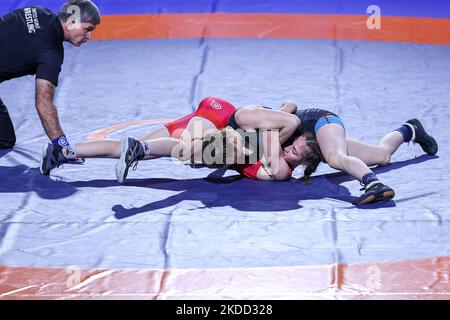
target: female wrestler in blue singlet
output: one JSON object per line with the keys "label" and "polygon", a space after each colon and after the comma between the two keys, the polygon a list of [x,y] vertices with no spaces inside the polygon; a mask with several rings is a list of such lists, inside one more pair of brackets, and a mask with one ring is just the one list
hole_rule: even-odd
{"label": "female wrestler in blue singlet", "polygon": [[[432,155],[437,153],[438,147],[435,139],[426,133],[420,122],[416,119],[408,120],[403,126],[383,137],[377,145],[371,145],[347,138],[343,122],[336,114],[322,109],[307,109],[297,111],[297,115],[301,121],[299,128],[291,138],[286,142],[283,152],[285,159],[293,169],[302,161],[303,155],[307,149],[306,137],[315,137],[320,149],[322,161],[327,163],[332,168],[346,172],[358,180],[363,186],[364,193],[353,204],[364,204],[387,199],[391,199],[396,195],[393,189],[381,183],[368,166],[388,164],[392,155],[402,143],[412,141],[419,144],[426,153]],[[317,168],[319,161],[305,169],[305,176],[309,176]]]}

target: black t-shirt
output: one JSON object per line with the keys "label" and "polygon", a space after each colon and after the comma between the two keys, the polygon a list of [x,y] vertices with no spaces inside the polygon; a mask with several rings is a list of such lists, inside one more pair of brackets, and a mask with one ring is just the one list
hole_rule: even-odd
{"label": "black t-shirt", "polygon": [[57,16],[47,9],[39,6],[32,6],[15,10],[10,13],[0,17],[0,83],[6,80],[23,76],[36,74],[36,79],[44,79],[50,81],[56,86],[58,85],[58,79],[64,56],[64,49],[63,45],[64,37],[64,32],[60,21]]}

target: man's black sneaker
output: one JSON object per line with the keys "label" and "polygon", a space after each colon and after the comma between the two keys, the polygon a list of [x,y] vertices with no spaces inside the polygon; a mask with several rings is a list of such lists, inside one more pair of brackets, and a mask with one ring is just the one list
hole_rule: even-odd
{"label": "man's black sneaker", "polygon": [[55,145],[51,143],[43,145],[40,162],[40,172],[44,175],[49,175],[51,170],[59,166],[67,161],[67,160],[63,153],[63,148],[59,145]]}

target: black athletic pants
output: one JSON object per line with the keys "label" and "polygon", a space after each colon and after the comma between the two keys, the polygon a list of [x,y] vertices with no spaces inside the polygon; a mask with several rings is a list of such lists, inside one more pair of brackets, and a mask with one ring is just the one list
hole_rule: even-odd
{"label": "black athletic pants", "polygon": [[16,139],[14,128],[10,117],[7,109],[0,97],[0,149],[6,149],[11,148],[15,145]]}

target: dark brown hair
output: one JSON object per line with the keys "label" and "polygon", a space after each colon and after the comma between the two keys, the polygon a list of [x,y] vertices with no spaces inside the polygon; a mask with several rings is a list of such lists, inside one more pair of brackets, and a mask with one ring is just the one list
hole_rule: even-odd
{"label": "dark brown hair", "polygon": [[300,180],[305,183],[310,183],[310,176],[316,171],[318,166],[323,160],[323,156],[320,150],[320,148],[316,138],[313,134],[307,133],[303,135],[306,141],[306,145],[311,149],[311,152],[304,157],[301,164],[305,166],[304,175]]}

